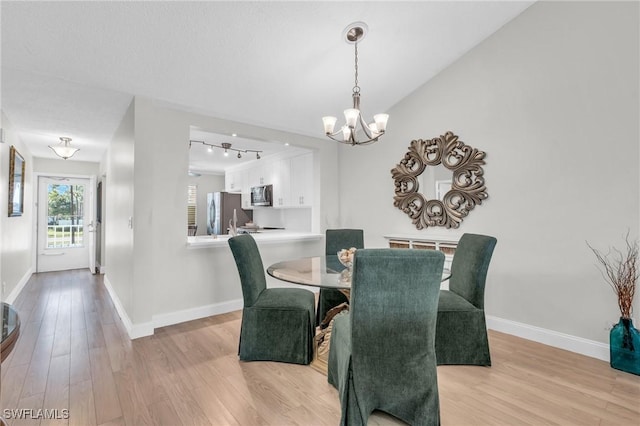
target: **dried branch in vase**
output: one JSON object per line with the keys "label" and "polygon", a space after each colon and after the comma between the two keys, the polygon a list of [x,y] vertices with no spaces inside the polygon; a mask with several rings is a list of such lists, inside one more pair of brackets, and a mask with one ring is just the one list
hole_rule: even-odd
{"label": "dried branch in vase", "polygon": [[604,254],[587,243],[602,266],[601,272],[603,276],[613,289],[618,298],[618,303],[622,318],[631,319],[632,307],[636,285],[639,275],[637,264],[639,248],[637,240],[629,242],[629,232],[624,239],[627,247],[626,254],[615,248],[610,248],[608,252]]}

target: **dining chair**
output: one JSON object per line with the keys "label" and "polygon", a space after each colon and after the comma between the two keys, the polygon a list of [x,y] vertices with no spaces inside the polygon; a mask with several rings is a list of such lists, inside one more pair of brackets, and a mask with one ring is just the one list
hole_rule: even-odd
{"label": "dining chair", "polygon": [[494,248],[497,242],[496,238],[489,236],[464,233],[460,239],[456,248],[451,267],[451,277],[449,281],[449,290],[440,290],[436,336],[436,352],[438,365],[477,365],[490,366],[491,362],[484,307],[484,296],[487,272]]}
{"label": "dining chair", "polygon": [[[327,229],[325,233],[325,251],[327,267],[340,271],[344,266],[341,265],[337,257],[337,253],[342,249],[347,249],[353,247],[357,249],[364,249],[364,241],[363,230],[359,229]],[[343,303],[348,303],[348,300],[344,294],[338,290],[332,289],[321,289],[319,293],[318,304],[316,312],[316,325],[320,325],[329,310]]]}
{"label": "dining chair", "polygon": [[403,249],[361,249],[355,253],[352,277],[350,310],[335,316],[332,330],[328,369],[328,381],[338,389],[341,406],[341,425],[365,425],[373,410],[381,410],[413,425],[438,425],[440,420],[435,350],[434,346],[439,292],[445,255],[439,251]]}
{"label": "dining chair", "polygon": [[314,320],[315,314],[315,298],[312,292],[304,289],[290,288],[267,288],[265,272],[258,247],[253,237],[249,233],[229,238],[228,242],[234,257],[240,278],[244,302],[239,345],[239,359],[245,361],[267,360],[309,365],[313,357],[313,343],[315,332]]}

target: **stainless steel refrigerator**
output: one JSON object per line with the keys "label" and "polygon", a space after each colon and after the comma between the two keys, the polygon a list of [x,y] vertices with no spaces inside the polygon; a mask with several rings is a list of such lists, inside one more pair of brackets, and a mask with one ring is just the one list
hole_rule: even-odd
{"label": "stainless steel refrigerator", "polygon": [[253,211],[241,209],[241,194],[225,192],[207,193],[207,235],[217,235],[228,234],[229,221],[233,219],[234,208],[236,210],[237,222],[238,227],[242,226],[252,220]]}

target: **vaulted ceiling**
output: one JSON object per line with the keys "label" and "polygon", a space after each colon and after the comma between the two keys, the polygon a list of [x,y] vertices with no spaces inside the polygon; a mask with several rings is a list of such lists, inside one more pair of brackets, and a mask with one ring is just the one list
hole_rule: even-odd
{"label": "vaulted ceiling", "polygon": [[533,2],[490,1],[356,2],[241,2],[184,2],[180,1],[110,2],[22,2],[2,1],[1,5],[2,109],[34,156],[55,158],[47,147],[63,135],[73,138],[72,144],[82,149],[74,159],[85,161],[99,161],[134,95],[149,97],[185,110],[301,134],[323,137],[322,115],[337,115],[350,106],[354,75],[354,50],[342,37],[343,28],[355,21],[364,21],[370,30],[359,46],[359,81],[362,92],[362,111],[368,117],[387,110],[530,6]]}

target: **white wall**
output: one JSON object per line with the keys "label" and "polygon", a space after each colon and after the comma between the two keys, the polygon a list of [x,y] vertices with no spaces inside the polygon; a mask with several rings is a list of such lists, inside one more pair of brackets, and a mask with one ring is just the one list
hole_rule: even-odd
{"label": "white wall", "polygon": [[50,173],[53,175],[73,175],[96,176],[98,175],[100,167],[99,163],[95,162],[80,161],[57,159],[53,159],[34,157],[34,162],[33,171],[36,173]]}
{"label": "white wall", "polygon": [[[154,323],[154,318],[171,316],[176,311],[196,310],[202,307],[238,300],[241,296],[239,279],[228,248],[215,249],[201,258],[186,247],[186,190],[188,183],[188,139],[191,125],[215,133],[236,133],[248,138],[276,141],[315,150],[314,169],[319,173],[322,169],[322,179],[317,179],[314,195],[315,202],[320,208],[314,209],[313,232],[320,232],[327,223],[335,227],[338,214],[337,176],[337,147],[323,140],[237,123],[173,109],[148,99],[136,97],[112,143],[108,160],[113,164],[107,169],[107,230],[106,253],[108,261],[107,279],[131,324],[133,335],[143,335]],[[312,254],[321,252],[321,243],[306,246],[302,251]],[[133,231],[126,228],[127,216],[133,216]],[[216,250],[225,252],[217,257],[209,256]],[[211,267],[216,267],[215,274],[210,273]]]}
{"label": "white wall", "polygon": [[[32,245],[33,235],[32,221],[34,216],[33,186],[33,159],[30,152],[18,137],[6,116],[2,112],[2,125],[5,143],[0,143],[0,231],[0,283],[5,287],[1,299],[11,303],[33,272],[32,257],[34,250]],[[9,168],[9,152],[12,145],[16,147],[17,151],[21,154],[25,161],[24,211],[23,216],[8,217],[8,190]]]}
{"label": "white wall", "polygon": [[[340,192],[342,226],[364,227],[367,246],[385,246],[385,233],[410,233],[418,235],[460,235],[465,232],[495,235],[498,240],[489,273],[486,298],[486,311],[493,316],[601,342],[609,341],[605,325],[618,321],[619,313],[615,297],[595,267],[596,261],[584,241],[604,250],[610,245],[621,247],[627,229],[637,238],[640,220],[639,183],[639,17],[638,2],[539,2],[390,110],[388,134],[376,145],[361,148],[343,147],[340,151],[340,179],[351,183]],[[418,231],[405,214],[393,206],[394,186],[390,171],[402,158],[411,140],[439,136],[451,129],[464,142],[487,153],[485,171],[489,198],[466,217],[459,230],[433,229]],[[640,310],[636,297],[636,318]]]}
{"label": "white wall", "polygon": [[105,221],[107,225],[104,230],[105,243],[104,250],[105,258],[108,262],[105,280],[111,285],[122,307],[130,316],[134,314],[133,293],[133,270],[135,265],[133,232],[129,225],[129,218],[134,216],[134,123],[135,115],[133,100],[125,115],[110,144],[106,159],[101,166],[105,168],[107,190],[105,200]]}
{"label": "white wall", "polygon": [[[207,235],[207,193],[222,191],[225,189],[225,175],[202,174],[199,176],[188,177],[187,184],[197,186],[196,208],[197,214],[197,235]],[[186,188],[185,190],[185,198],[186,196]],[[185,233],[186,231],[186,224],[185,226]]]}

